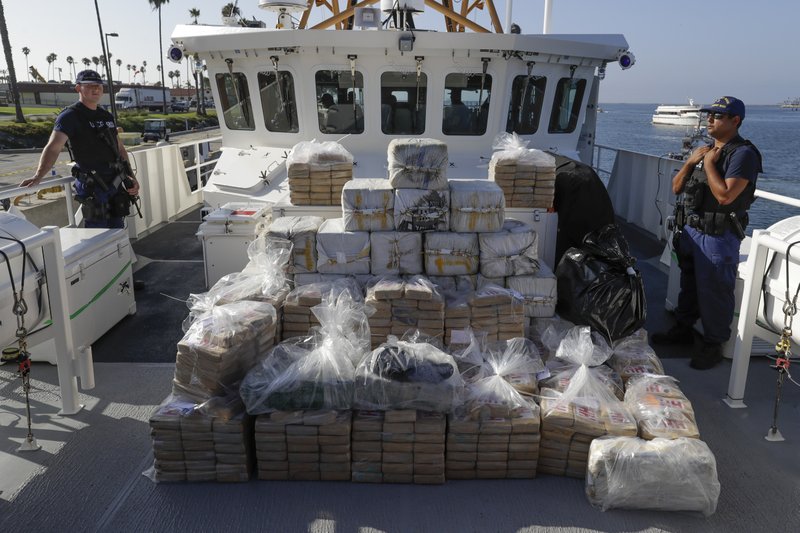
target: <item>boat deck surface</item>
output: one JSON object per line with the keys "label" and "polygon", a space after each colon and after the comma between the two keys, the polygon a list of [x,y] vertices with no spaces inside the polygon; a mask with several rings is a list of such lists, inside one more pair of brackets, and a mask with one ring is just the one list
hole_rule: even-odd
{"label": "boat deck surface", "polygon": [[[138,314],[125,319],[93,346],[97,388],[80,393],[85,408],[73,416],[59,416],[56,368],[44,363],[33,364],[31,402],[35,435],[43,450],[19,455],[15,450],[27,433],[23,390],[12,366],[0,366],[0,531],[270,531],[357,532],[654,531],[703,531],[736,532],[793,530],[800,514],[800,387],[785,384],[779,426],[786,442],[768,442],[763,438],[772,422],[776,374],[765,357],[751,360],[745,409],[731,409],[723,403],[731,365],[729,360],[704,373],[689,369],[687,351],[658,349],[667,373],[677,377],[694,407],[702,437],[716,456],[721,489],[717,512],[707,519],[697,514],[617,510],[602,512],[588,505],[582,480],[542,475],[534,480],[450,481],[441,486],[356,484],[344,482],[271,482],[254,480],[237,484],[204,483],[156,484],[141,474],[153,463],[148,423],[150,412],[170,393],[176,341],[182,336],[180,325],[188,310],[182,301],[190,293],[204,291],[202,252],[194,235],[200,216],[195,212],[134,244],[139,260],[137,276],[148,284],[137,296]],[[629,228],[625,229],[645,280],[648,303],[648,332],[660,329],[670,322],[662,307],[668,278],[658,262],[661,247]]]}

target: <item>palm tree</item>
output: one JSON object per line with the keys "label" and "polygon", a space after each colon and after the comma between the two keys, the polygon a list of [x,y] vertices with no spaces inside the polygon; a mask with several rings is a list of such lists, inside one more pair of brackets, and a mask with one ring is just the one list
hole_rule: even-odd
{"label": "palm tree", "polygon": [[141,66],[140,71],[142,75],[142,84],[145,85],[146,83],[146,66],[147,62],[143,61]]}
{"label": "palm tree", "polygon": [[132,68],[132,66],[131,64],[127,64],[127,68],[126,66],[128,72],[129,82],[127,83],[130,83],[130,76],[131,76],[130,72]]}
{"label": "palm tree", "polygon": [[180,87],[180,74],[181,76],[179,69],[177,69],[174,71],[174,75],[176,79],[177,86]]}
{"label": "palm tree", "polygon": [[120,71],[121,73],[121,67],[123,63],[121,59],[117,59],[115,62],[118,67],[118,78],[121,82],[121,76]]}
{"label": "palm tree", "polygon": [[193,24],[198,24],[198,19],[200,15],[200,10],[196,8],[191,8],[189,11],[190,17],[194,18]]}
{"label": "palm tree", "polygon": [[81,61],[86,68],[87,68],[91,65],[91,61],[89,58],[85,57],[81,59]]}
{"label": "palm tree", "polygon": [[222,17],[232,17],[240,15],[240,10],[234,2],[230,2],[224,6],[223,5],[222,12]]}
{"label": "palm tree", "polygon": [[[46,58],[46,59],[48,63],[48,82],[50,77],[50,68],[52,65],[57,59],[57,54],[51,52]],[[53,77],[55,72],[53,68]]]}
{"label": "palm tree", "polygon": [[100,58],[96,56],[94,56],[91,58],[91,62],[95,65],[95,69],[97,69],[97,68],[100,63]]}
{"label": "palm tree", "polygon": [[[13,61],[12,50],[10,42],[2,0],[0,0],[0,37],[3,45],[6,63],[9,73],[9,81],[15,104],[16,116],[16,122],[21,123],[26,123],[22,110],[17,86],[16,75]],[[26,60],[27,62],[27,53]]]}
{"label": "palm tree", "polygon": [[173,88],[175,87],[174,80],[174,71],[169,71],[168,73],[168,77],[169,77]]}
{"label": "palm tree", "polygon": [[70,67],[71,75],[73,77],[75,76],[74,67],[75,59],[71,56],[67,56],[66,61]]}
{"label": "palm tree", "polygon": [[163,110],[164,114],[168,113],[166,98],[166,88],[164,85],[164,77],[163,60],[164,56],[163,51],[162,22],[161,11],[162,5],[167,4],[170,0],[148,0],[149,4],[153,7],[153,10],[158,10],[159,34],[159,55],[161,66],[161,82],[162,90]]}
{"label": "palm tree", "polygon": [[30,73],[28,63],[28,56],[30,52],[30,50],[28,47],[24,47],[23,46],[22,51],[25,56],[26,66],[26,70],[28,73],[28,81],[30,81]]}

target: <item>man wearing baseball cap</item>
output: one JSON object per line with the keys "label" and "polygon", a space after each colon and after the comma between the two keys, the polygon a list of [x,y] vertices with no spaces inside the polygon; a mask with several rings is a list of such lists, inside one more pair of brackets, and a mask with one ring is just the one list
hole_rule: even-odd
{"label": "man wearing baseball cap", "polygon": [[702,370],[711,368],[722,360],[722,344],[729,340],[735,305],[734,293],[740,246],[748,220],[747,210],[753,201],[757,177],[762,170],[761,155],[754,145],[738,134],[745,116],[745,104],[736,97],[723,96],[701,110],[708,118],[708,133],[714,140],[713,144],[696,149],[673,179],[673,193],[684,194],[682,206],[685,224],[677,229],[673,242],[681,271],[680,292],[675,313],[677,323],[669,331],[654,334],[652,339],[655,344],[690,345],[694,343],[693,326],[699,318],[703,327],[703,347],[693,355],[689,366]]}
{"label": "man wearing baseball cap", "polygon": [[118,135],[113,116],[98,105],[103,94],[104,82],[95,70],[83,70],[77,74],[75,89],[79,96],[79,101],[68,107],[57,117],[50,138],[41,155],[37,170],[32,177],[21,182],[21,186],[31,186],[39,183],[55,164],[65,144],[69,142],[72,156],[76,164],[74,168],[76,199],[81,203],[86,228],[124,228],[124,216],[129,215],[131,198],[138,195],[139,185],[131,171],[127,153]]}

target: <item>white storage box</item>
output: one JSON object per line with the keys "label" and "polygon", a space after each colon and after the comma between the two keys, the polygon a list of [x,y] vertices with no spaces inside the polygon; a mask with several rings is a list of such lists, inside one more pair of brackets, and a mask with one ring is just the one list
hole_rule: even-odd
{"label": "white storage box", "polygon": [[316,236],[319,228],[324,220],[321,216],[287,216],[275,219],[270,225],[268,231],[268,236],[289,240],[292,244],[292,256],[288,266],[291,273],[303,273],[316,272],[317,257],[316,248]]}
{"label": "white storage box", "polygon": [[371,247],[371,273],[377,275],[396,274],[400,275],[411,274],[419,274],[423,272],[422,249],[422,234],[415,232],[375,232],[370,235]]}
{"label": "white storage box", "polygon": [[395,194],[394,213],[395,227],[397,231],[438,231],[444,232],[449,230],[449,190],[439,191],[415,189],[396,189]]}
{"label": "white storage box", "polygon": [[479,269],[479,247],[477,233],[430,232],[426,234],[424,239],[425,261],[425,269],[427,274],[433,276],[452,276],[477,274]]}
{"label": "white storage box", "polygon": [[202,243],[205,269],[206,286],[210,287],[224,275],[241,271],[248,262],[247,247],[260,233],[264,232],[270,220],[270,208],[265,204],[234,203],[226,204],[209,214],[199,228],[197,234]]}
{"label": "white storage box", "polygon": [[506,286],[522,295],[525,303],[525,316],[540,318],[554,316],[557,300],[557,286],[556,277],[546,264],[541,263],[539,271],[534,275],[510,276],[506,278]]}
{"label": "white storage box", "polygon": [[448,190],[446,171],[448,164],[447,144],[439,140],[424,138],[407,138],[405,139],[393,139],[388,145],[388,167],[389,181],[394,189],[409,188],[441,190]]}
{"label": "white storage box", "polygon": [[324,274],[368,274],[370,270],[370,233],[364,232],[345,231],[343,219],[337,218],[324,221],[317,234],[318,272]]}
{"label": "white storage box", "polygon": [[539,268],[537,245],[537,234],[532,226],[520,221],[512,219],[506,219],[501,232],[492,233],[479,233],[480,253],[480,268],[481,274],[487,277],[499,277],[534,274]]}
{"label": "white storage box", "polygon": [[450,185],[450,230],[454,232],[497,232],[503,228],[505,203],[503,191],[496,183],[484,180],[451,180]]}
{"label": "white storage box", "polygon": [[359,179],[350,181],[344,185],[341,202],[345,229],[349,231],[389,231],[394,230],[394,191],[387,179]]}

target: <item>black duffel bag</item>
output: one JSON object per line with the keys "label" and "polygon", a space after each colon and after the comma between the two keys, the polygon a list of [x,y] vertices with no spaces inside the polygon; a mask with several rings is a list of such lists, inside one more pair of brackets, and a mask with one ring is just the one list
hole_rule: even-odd
{"label": "black duffel bag", "polygon": [[646,316],[646,301],[641,275],[633,266],[637,260],[630,255],[627,243],[617,224],[609,224],[599,230],[587,234],[581,247],[568,249],[556,268],[558,297],[557,312],[561,317],[578,325],[587,325],[604,336],[610,343],[630,335],[645,324]]}

